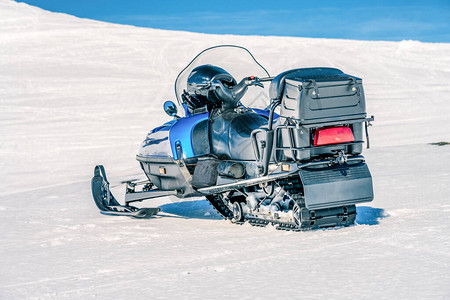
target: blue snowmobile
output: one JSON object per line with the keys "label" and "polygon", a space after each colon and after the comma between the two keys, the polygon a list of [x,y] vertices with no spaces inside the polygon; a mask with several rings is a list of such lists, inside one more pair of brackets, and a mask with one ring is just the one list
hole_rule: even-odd
{"label": "blue snowmobile", "polygon": [[[356,216],[355,204],[373,200],[372,178],[362,153],[364,132],[368,141],[367,129],[374,117],[367,118],[362,80],[334,68],[300,68],[284,72],[274,77],[243,47],[227,45],[211,47],[201,52],[180,72],[175,82],[175,93],[178,104],[168,101],[164,105],[164,111],[175,119],[150,131],[140,148],[137,158],[148,180],[127,183],[124,205],[119,204],[110,191],[104,168],[100,165],[95,167],[92,188],[95,203],[103,214],[146,218],[159,213],[159,208],[139,208],[132,206],[133,202],[168,196],[183,198],[204,196],[223,217],[239,224],[246,222],[259,226],[273,224],[280,230],[304,230],[353,224]],[[177,115],[180,109],[184,117]]]}

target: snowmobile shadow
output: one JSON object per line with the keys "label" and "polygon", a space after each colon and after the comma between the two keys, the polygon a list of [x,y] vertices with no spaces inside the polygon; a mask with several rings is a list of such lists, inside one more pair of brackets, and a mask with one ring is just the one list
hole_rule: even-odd
{"label": "snowmobile shadow", "polygon": [[355,209],[357,210],[356,220],[356,224],[363,225],[377,225],[379,224],[379,220],[385,218],[389,216],[385,211],[384,209],[370,207],[368,206],[359,206]]}
{"label": "snowmobile shadow", "polygon": [[[160,206],[162,212],[171,214],[179,217],[186,218],[219,220],[223,219],[214,209],[207,200],[196,200],[194,201],[185,201],[165,204]],[[378,225],[381,219],[388,217],[384,209],[367,206],[359,206],[357,209],[356,224],[363,225]]]}
{"label": "snowmobile shadow", "polygon": [[160,206],[162,212],[171,214],[186,218],[204,219],[219,220],[223,219],[214,209],[207,200],[197,200],[193,201],[185,201],[165,204]]}

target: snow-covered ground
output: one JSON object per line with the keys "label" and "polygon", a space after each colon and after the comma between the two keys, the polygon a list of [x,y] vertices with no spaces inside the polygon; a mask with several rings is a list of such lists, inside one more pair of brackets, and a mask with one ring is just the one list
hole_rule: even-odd
{"label": "snow-covered ground", "polygon": [[[416,41],[382,42],[276,37],[212,35],[149,29],[103,23],[50,12],[8,0],[0,1],[0,299],[173,298],[310,298],[359,299],[382,298],[400,299],[450,298],[450,146],[435,146],[428,143],[450,140],[450,44],[421,43]],[[178,202],[168,198],[156,201],[164,211],[158,218],[147,220],[102,216],[91,199],[90,182],[94,164],[105,164],[116,195],[123,194],[122,180],[143,177],[134,156],[147,131],[170,118],[161,111],[164,100],[174,99],[173,82],[180,69],[202,49],[216,44],[237,44],[247,47],[272,75],[296,67],[323,66],[337,67],[364,79],[368,111],[377,118],[371,130],[371,147],[365,154],[374,179],[375,201],[358,207],[357,225],[351,227],[298,233],[278,231],[271,227],[255,228],[248,225],[236,226],[219,218],[205,200]]]}

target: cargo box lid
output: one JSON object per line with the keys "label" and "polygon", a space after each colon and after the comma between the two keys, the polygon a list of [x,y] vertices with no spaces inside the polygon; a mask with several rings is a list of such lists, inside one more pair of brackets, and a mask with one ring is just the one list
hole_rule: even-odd
{"label": "cargo box lid", "polygon": [[321,67],[317,67],[313,68],[304,68],[296,69],[284,72],[275,77],[272,81],[269,90],[269,94],[271,99],[281,99],[286,79],[294,79],[303,82],[307,82],[313,80],[318,82],[329,81],[336,81],[347,80],[351,78],[355,80],[361,81],[360,78],[343,73],[341,70],[335,68]]}

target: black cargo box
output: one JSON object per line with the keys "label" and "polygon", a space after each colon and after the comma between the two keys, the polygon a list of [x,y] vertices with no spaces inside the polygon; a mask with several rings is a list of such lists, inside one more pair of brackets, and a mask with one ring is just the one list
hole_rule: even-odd
{"label": "black cargo box", "polygon": [[[336,68],[306,68],[289,71],[279,75],[272,81],[270,94],[272,99],[281,99],[280,114],[275,130],[275,159],[307,160],[322,155],[330,155],[342,150],[347,154],[357,155],[362,152],[363,134],[363,124],[366,120],[366,110],[363,86],[360,78],[346,74]],[[334,126],[346,126],[351,128],[354,136],[354,142],[345,144],[335,144],[317,147],[313,145],[314,133],[317,128],[332,127]]]}
{"label": "black cargo box", "polygon": [[366,112],[364,93],[361,79],[353,76],[348,75],[337,69],[331,68],[309,68],[307,69],[299,69],[292,73],[286,76],[284,90],[282,95],[281,116],[291,118],[300,121],[301,124],[307,124],[321,122],[336,121],[344,118],[346,119],[365,118]]}

